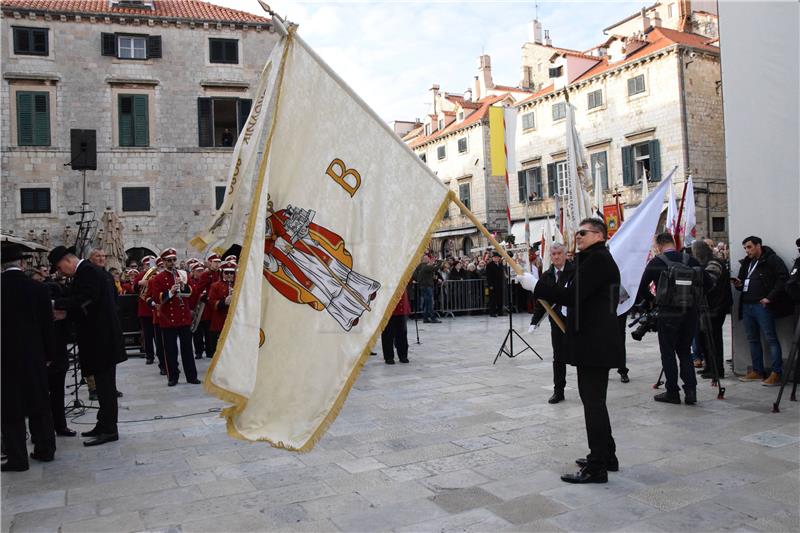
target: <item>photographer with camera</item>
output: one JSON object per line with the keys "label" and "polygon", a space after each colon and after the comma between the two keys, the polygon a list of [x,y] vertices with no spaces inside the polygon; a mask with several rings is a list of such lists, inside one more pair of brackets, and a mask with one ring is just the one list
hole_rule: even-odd
{"label": "photographer with camera", "polygon": [[424,254],[413,275],[413,279],[417,282],[421,294],[423,317],[423,323],[440,323],[434,312],[434,297],[435,275],[441,264],[439,261],[434,262],[427,254]]}
{"label": "photographer with camera", "polygon": [[[637,307],[641,310],[650,310],[655,306],[654,312],[645,313],[646,317],[640,320],[643,324],[632,333],[634,340],[640,340],[646,331],[655,329],[658,334],[659,345],[665,378],[665,392],[655,395],[654,400],[658,402],[681,404],[678,382],[679,373],[683,386],[686,405],[696,404],[696,375],[691,356],[691,343],[698,327],[698,308],[708,276],[703,273],[700,263],[692,257],[676,250],[673,236],[667,232],[656,235],[655,244],[658,254],[646,266],[637,295]],[[655,297],[650,290],[650,284],[655,284],[656,292]]]}

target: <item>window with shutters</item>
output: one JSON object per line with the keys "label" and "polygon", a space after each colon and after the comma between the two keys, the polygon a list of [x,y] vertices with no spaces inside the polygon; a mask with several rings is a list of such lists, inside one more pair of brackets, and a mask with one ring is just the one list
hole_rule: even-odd
{"label": "window with shutters", "polygon": [[237,64],[239,63],[238,39],[231,39],[209,38],[209,59],[210,63]]}
{"label": "window with shutters", "polygon": [[437,124],[438,128],[436,129],[440,130],[444,129],[444,119],[439,118]]}
{"label": "window with shutters", "polygon": [[661,177],[660,148],[658,140],[653,140],[622,147],[623,177],[623,185],[631,186],[641,182],[645,177],[649,181],[660,181]]}
{"label": "window with shutters", "polygon": [[20,188],[20,206],[22,214],[44,214],[51,213],[51,197],[49,188]]}
{"label": "window with shutters", "polygon": [[543,198],[541,171],[540,167],[526,169],[518,172],[518,197],[520,202],[539,200]]}
{"label": "window with shutters", "polygon": [[469,209],[471,209],[471,187],[469,182],[462,182],[458,184],[458,190],[459,198],[464,205]]}
{"label": "window with shutters", "polygon": [[111,56],[119,59],[132,60],[144,60],[162,57],[162,47],[161,36],[155,35],[101,33],[101,54],[104,56]]}
{"label": "window with shutters", "polygon": [[568,181],[567,177],[568,171],[568,165],[566,161],[556,163],[557,188],[559,196],[564,197],[568,195]]}
{"label": "window with shutters", "polygon": [[552,118],[553,122],[564,119],[566,116],[566,102],[560,102],[552,105]]}
{"label": "window with shutters", "polygon": [[198,121],[199,147],[233,147],[241,131],[244,127],[250,112],[252,102],[250,99],[234,98],[200,97],[198,101]]}
{"label": "window with shutters", "polygon": [[147,38],[140,36],[126,36],[120,35],[118,38],[118,58],[123,59],[147,59]]}
{"label": "window with shutters", "polygon": [[119,146],[124,147],[145,147],[149,146],[149,124],[148,95],[136,94],[120,94],[118,97],[118,116],[119,138]]}
{"label": "window with shutters", "polygon": [[45,56],[49,55],[49,30],[46,28],[37,28],[13,26],[13,42],[14,54],[21,55],[30,55]]}
{"label": "window with shutters", "polygon": [[225,195],[226,190],[226,186],[215,186],[215,210],[219,210],[223,203]]}
{"label": "window with shutters", "polygon": [[121,187],[122,205],[122,212],[150,212],[150,187]]}
{"label": "window with shutters", "polygon": [[645,92],[645,78],[643,73],[639,75],[634,77],[627,80],[628,88],[628,96],[631,96]]}
{"label": "window with shutters", "polygon": [[17,91],[16,96],[17,126],[17,146],[50,146],[51,142],[50,135],[50,119],[49,92]]}
{"label": "window with shutters", "polygon": [[588,94],[588,109],[592,109],[600,107],[603,105],[603,99],[602,88],[597,90],[593,91]]}
{"label": "window with shutters", "polygon": [[446,147],[447,146],[444,145],[437,147],[437,158],[438,160],[442,160],[446,158]]}
{"label": "window with shutters", "polygon": [[599,173],[601,180],[603,191],[609,191],[608,174],[607,154],[606,150],[601,152],[597,152],[590,155],[590,168],[593,187]]}
{"label": "window with shutters", "polygon": [[530,112],[522,115],[522,127],[523,131],[533,130],[535,127],[535,117],[534,112]]}
{"label": "window with shutters", "polygon": [[467,137],[461,137],[463,138],[459,138],[457,143],[458,145],[458,152],[461,154],[466,153],[468,150]]}

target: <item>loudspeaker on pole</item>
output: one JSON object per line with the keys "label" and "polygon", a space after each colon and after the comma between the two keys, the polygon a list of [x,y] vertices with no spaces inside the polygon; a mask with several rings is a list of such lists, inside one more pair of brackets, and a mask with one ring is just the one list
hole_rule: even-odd
{"label": "loudspeaker on pole", "polygon": [[96,130],[90,129],[70,129],[71,149],[71,166],[73,170],[97,170],[96,136]]}

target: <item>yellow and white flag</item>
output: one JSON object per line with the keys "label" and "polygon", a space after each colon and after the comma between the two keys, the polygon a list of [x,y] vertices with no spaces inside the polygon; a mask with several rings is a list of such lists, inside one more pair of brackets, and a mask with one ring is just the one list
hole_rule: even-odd
{"label": "yellow and white flag", "polygon": [[276,66],[277,78],[267,99],[274,98],[274,114],[265,126],[263,162],[249,189],[252,197],[231,309],[205,382],[207,391],[234,404],[225,411],[230,435],[250,440],[261,440],[289,450],[309,450],[335,418],[379,334],[397,304],[430,235],[450,200],[448,190],[376,115],[290,30],[290,36],[280,43],[281,62]]}

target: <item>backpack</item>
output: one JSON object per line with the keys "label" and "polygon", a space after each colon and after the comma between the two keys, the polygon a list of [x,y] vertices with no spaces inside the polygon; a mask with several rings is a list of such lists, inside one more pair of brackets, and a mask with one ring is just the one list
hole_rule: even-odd
{"label": "backpack", "polygon": [[663,261],[667,268],[661,273],[657,287],[655,301],[658,306],[686,309],[696,307],[700,302],[703,285],[702,273],[699,267],[693,267],[688,264],[689,258],[686,254],[682,254],[682,262],[671,261],[664,253],[656,256]]}

